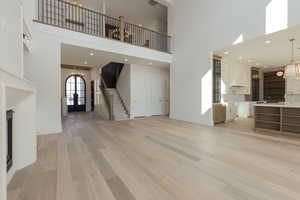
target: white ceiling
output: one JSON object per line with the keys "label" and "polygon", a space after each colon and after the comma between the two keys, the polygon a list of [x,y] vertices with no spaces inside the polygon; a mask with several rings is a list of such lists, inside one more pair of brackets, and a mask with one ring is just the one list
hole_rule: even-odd
{"label": "white ceiling", "polygon": [[[291,38],[295,38],[295,59],[300,61],[300,27],[295,27],[286,30],[269,35],[264,36],[253,40],[246,41],[242,43],[232,46],[224,48],[213,53],[220,56],[224,58],[227,57],[233,59],[239,60],[239,62],[251,64],[253,66],[257,65],[267,67],[277,67],[286,65],[289,61],[291,56],[291,46],[289,40]],[[266,44],[266,41],[271,41],[271,44]],[[227,55],[223,54],[226,52],[230,53]]]}
{"label": "white ceiling", "polygon": [[[80,66],[85,66],[90,68],[93,67],[102,67],[110,62],[116,62],[130,64],[146,65],[154,67],[169,67],[168,63],[161,62],[145,59],[118,54],[107,52],[92,49],[75,46],[70,45],[62,44],[61,49],[61,64],[67,65]],[[95,54],[92,56],[89,54],[91,53]],[[126,62],[125,59],[129,59]],[[87,62],[87,64],[84,63]],[[149,64],[151,63],[152,65]]]}
{"label": "white ceiling", "polygon": [[[84,6],[102,12],[102,2],[105,2],[106,8],[106,15],[113,17],[125,16],[125,21],[135,24],[139,25],[140,24],[144,27],[150,28],[155,30],[158,22],[161,23],[163,18],[162,13],[162,9],[160,5],[151,6],[148,2],[150,0],[82,0]],[[162,2],[168,2],[171,0],[159,0]],[[74,1],[70,0],[68,1]]]}
{"label": "white ceiling", "polygon": [[155,0],[158,2],[166,6],[171,6],[169,5],[173,4],[174,0]]}

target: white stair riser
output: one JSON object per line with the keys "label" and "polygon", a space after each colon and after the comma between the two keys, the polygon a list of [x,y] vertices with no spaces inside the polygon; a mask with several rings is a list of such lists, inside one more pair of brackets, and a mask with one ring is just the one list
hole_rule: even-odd
{"label": "white stair riser", "polygon": [[114,117],[116,121],[124,120],[128,120],[130,118],[127,115],[122,103],[122,102],[116,90],[117,89],[115,89],[109,88],[111,89],[106,89],[107,93],[107,94],[112,95],[113,95],[113,109]]}

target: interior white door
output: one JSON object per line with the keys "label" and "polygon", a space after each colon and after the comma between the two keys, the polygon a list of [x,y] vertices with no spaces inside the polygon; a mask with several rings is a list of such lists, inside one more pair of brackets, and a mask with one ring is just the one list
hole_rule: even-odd
{"label": "interior white door", "polygon": [[137,68],[135,72],[135,75],[133,79],[133,92],[134,90],[133,99],[133,106],[134,116],[137,117],[143,117],[147,115],[147,93],[146,86],[145,75],[142,70],[141,70]]}
{"label": "interior white door", "polygon": [[133,97],[132,102],[133,100],[133,113],[134,117],[153,116],[161,115],[165,115],[169,113],[169,74],[165,71],[157,68],[141,67],[135,67],[134,72],[132,85]]}
{"label": "interior white door", "polygon": [[150,85],[151,89],[151,115],[162,115],[164,112],[164,82],[163,77],[160,71],[155,71],[152,73]]}
{"label": "interior white door", "polygon": [[166,80],[166,76],[164,72],[160,70],[157,70],[153,75],[153,83],[151,84],[152,88],[152,106],[151,104],[152,110],[152,115],[164,115],[166,111],[166,103],[167,95]]}
{"label": "interior white door", "polygon": [[164,115],[168,115],[170,112],[170,80],[168,72],[169,73],[168,71],[165,76],[164,83],[165,81],[165,85],[164,90],[165,88],[164,95]]}

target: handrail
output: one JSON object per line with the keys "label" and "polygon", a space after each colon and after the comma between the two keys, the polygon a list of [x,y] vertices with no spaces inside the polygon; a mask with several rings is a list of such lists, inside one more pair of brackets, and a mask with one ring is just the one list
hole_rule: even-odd
{"label": "handrail", "polygon": [[135,26],[135,27],[144,29],[151,32],[166,36],[171,38],[171,36],[166,33],[161,32],[157,31],[155,31],[146,27],[145,27],[135,24],[125,21],[124,20],[125,23]]}
{"label": "handrail", "polygon": [[118,96],[120,99],[123,107],[128,117],[129,118],[130,118],[130,114],[123,99],[118,90],[116,86],[116,91],[118,95]]}
{"label": "handrail", "polygon": [[164,33],[159,32],[127,22],[121,17],[118,19],[101,13],[92,9],[83,7],[73,3],[62,0],[38,0],[38,19],[33,21],[49,25],[95,36],[116,40],[134,45],[148,48],[169,53],[170,53],[170,49],[171,37]]}
{"label": "handrail", "polygon": [[117,20],[119,20],[117,18],[106,15],[98,11],[92,9],[77,5],[77,4],[70,2],[62,0],[57,0],[66,4],[68,4],[82,9],[87,10],[91,12],[95,12],[93,13],[101,15],[108,17],[113,18]]}
{"label": "handrail", "polygon": [[[77,4],[70,2],[69,2],[62,0],[58,0],[58,1],[71,5],[75,6],[79,8],[81,8],[85,10],[87,10],[96,14],[102,15],[108,17],[112,18],[116,20],[120,20],[118,18],[109,16],[98,11],[92,9],[77,5]],[[166,33],[161,32],[157,31],[144,27],[138,26],[140,25],[135,24],[125,21],[123,22],[133,25],[137,27],[142,28],[149,31],[163,35],[170,37],[172,37]]]}
{"label": "handrail", "polygon": [[105,102],[107,107],[109,111],[109,113],[110,117],[109,115],[110,120],[114,120],[115,119],[114,114],[114,107],[113,109],[114,102],[113,95],[108,95],[106,90],[107,88],[107,86],[103,77],[101,76],[103,75],[100,75],[101,83],[101,85],[99,86],[104,97]]}
{"label": "handrail", "polygon": [[108,88],[104,79],[102,75],[100,75],[102,83],[104,84],[104,88],[107,89]]}

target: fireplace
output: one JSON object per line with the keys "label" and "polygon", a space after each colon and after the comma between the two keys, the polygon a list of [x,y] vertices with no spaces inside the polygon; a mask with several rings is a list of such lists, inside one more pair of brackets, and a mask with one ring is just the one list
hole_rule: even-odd
{"label": "fireplace", "polygon": [[7,173],[10,170],[13,164],[13,115],[14,111],[12,110],[8,110],[6,114],[7,122]]}

